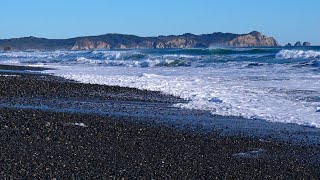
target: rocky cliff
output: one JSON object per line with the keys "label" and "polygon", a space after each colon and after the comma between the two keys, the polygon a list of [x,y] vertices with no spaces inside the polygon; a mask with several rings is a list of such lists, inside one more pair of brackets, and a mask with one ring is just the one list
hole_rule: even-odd
{"label": "rocky cliff", "polygon": [[31,37],[8,39],[0,40],[0,50],[73,50],[82,50],[105,49],[147,49],[154,48],[158,49],[167,48],[206,48],[214,46],[225,47],[254,47],[279,46],[278,42],[274,38],[266,36],[256,31],[247,34],[217,33],[197,35],[188,33],[181,35],[162,36],[154,37],[141,37],[132,35],[114,34],[108,34],[97,36],[80,37],[68,39],[50,39]]}
{"label": "rocky cliff", "polygon": [[242,35],[228,42],[227,41],[228,46],[237,47],[253,47],[258,46],[262,47],[267,46],[273,47],[271,46],[279,46],[278,42],[274,39],[274,38],[263,35],[260,32],[254,31],[250,33],[245,35]]}
{"label": "rocky cliff", "polygon": [[77,41],[76,41],[74,45],[72,46],[71,50],[82,50],[99,49],[110,49],[111,45],[106,42],[102,41],[96,41],[88,39],[81,39]]}

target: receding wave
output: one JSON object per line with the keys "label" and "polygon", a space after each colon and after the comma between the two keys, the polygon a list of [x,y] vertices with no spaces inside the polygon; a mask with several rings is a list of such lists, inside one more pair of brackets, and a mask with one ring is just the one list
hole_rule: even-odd
{"label": "receding wave", "polygon": [[276,58],[279,59],[307,59],[320,58],[320,53],[319,51],[309,50],[306,51],[302,50],[281,50],[280,52],[276,54]]}

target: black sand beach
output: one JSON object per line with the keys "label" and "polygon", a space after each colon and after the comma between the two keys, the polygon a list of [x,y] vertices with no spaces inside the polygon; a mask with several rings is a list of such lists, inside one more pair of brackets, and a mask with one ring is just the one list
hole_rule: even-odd
{"label": "black sand beach", "polygon": [[[0,86],[1,105],[0,110],[0,178],[33,179],[95,179],[213,179],[320,179],[320,146],[315,144],[294,144],[289,142],[264,140],[242,136],[222,136],[216,131],[201,133],[191,128],[178,128],[157,122],[157,116],[135,117],[120,113],[123,104],[136,105],[139,113],[144,113],[145,107],[152,107],[154,111],[162,112],[161,108],[165,108],[173,104],[185,100],[155,92],[151,92],[128,88],[83,84],[65,80],[57,77],[35,73],[25,73],[24,70],[43,70],[39,68],[0,66]],[[111,112],[99,113],[99,103],[91,103],[95,106],[89,106],[88,102],[99,102],[106,101],[112,104]],[[179,111],[173,108],[167,117],[174,118],[174,112]],[[81,111],[85,107],[91,107],[90,111]],[[197,112],[197,116],[202,116],[201,112]],[[113,108],[118,105],[119,109]],[[135,113],[131,110],[129,114]]]}

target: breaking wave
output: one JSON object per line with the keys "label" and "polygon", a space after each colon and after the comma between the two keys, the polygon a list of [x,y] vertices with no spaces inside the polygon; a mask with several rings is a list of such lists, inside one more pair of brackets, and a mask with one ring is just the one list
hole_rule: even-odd
{"label": "breaking wave", "polygon": [[319,51],[307,50],[309,51],[299,50],[281,50],[280,52],[276,54],[276,58],[279,59],[309,59],[320,58],[320,53]]}
{"label": "breaking wave", "polygon": [[80,57],[75,59],[75,61],[71,61],[68,63],[73,64],[81,64],[109,66],[116,66],[135,67],[169,67],[186,66],[190,66],[192,62],[185,60],[163,59],[147,59],[131,61],[123,60],[99,60],[91,59],[83,57]]}
{"label": "breaking wave", "polygon": [[190,66],[199,67],[210,67],[215,66],[219,63],[237,63],[242,67],[262,66],[265,64],[279,64],[283,63],[296,64],[298,67],[302,65],[312,67],[319,67],[320,52],[318,49],[300,50],[292,50],[276,48],[242,48],[226,49],[218,48],[216,49],[171,49],[127,50],[105,50],[83,51],[24,51],[0,52],[0,62],[5,63],[12,63],[16,64],[20,63],[25,64],[35,64],[39,63],[48,64],[52,63],[69,64],[80,64],[106,66],[144,67],[186,67]]}
{"label": "breaking wave", "polygon": [[[250,49],[246,48],[230,49],[226,49],[219,48],[215,49],[176,49],[165,51],[166,54],[177,54],[182,55],[180,54],[191,55],[224,55],[243,54],[263,54],[274,53],[278,51],[277,49]],[[159,53],[159,51],[155,51],[153,52]]]}
{"label": "breaking wave", "polygon": [[79,54],[83,54],[87,52],[83,51],[62,51],[56,50],[58,51],[20,51],[4,52],[0,52],[0,58],[23,58],[36,59],[45,58],[50,59],[59,58],[72,55]]}

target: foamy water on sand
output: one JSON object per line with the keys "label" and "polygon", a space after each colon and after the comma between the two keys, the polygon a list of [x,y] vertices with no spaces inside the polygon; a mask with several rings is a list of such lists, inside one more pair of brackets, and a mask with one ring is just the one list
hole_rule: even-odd
{"label": "foamy water on sand", "polygon": [[253,119],[262,119],[272,122],[294,123],[307,126],[320,128],[320,48],[312,47],[300,49],[272,49],[268,48],[260,49],[201,49],[179,50],[140,50],[118,51],[65,51],[43,52],[0,52],[1,63],[51,67],[56,69],[45,72],[85,83],[115,85],[157,91],[181,97],[191,101],[181,104],[175,104],[176,107],[191,109],[207,110],[214,114],[228,116],[238,116]]}

